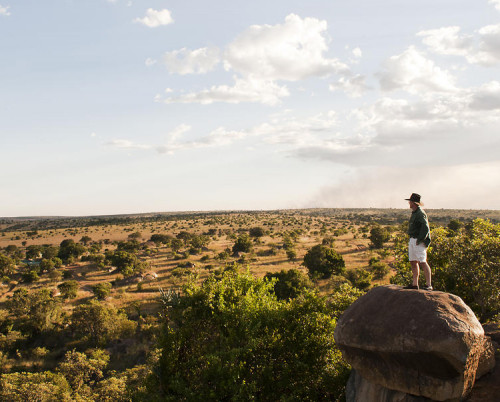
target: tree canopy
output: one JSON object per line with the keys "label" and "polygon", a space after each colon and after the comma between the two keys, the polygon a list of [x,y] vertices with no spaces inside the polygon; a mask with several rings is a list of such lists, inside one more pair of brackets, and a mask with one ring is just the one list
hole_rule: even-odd
{"label": "tree canopy", "polygon": [[332,248],[322,245],[316,245],[309,250],[304,257],[303,265],[307,267],[312,278],[313,277],[318,277],[324,279],[330,278],[333,274],[337,275],[341,275],[345,273],[345,263],[343,257]]}
{"label": "tree canopy", "polygon": [[307,292],[289,301],[280,301],[274,295],[272,282],[230,270],[225,272],[219,280],[213,275],[201,284],[188,284],[184,289],[184,296],[165,302],[170,305],[161,342],[161,356],[158,369],[158,384],[151,385],[153,390],[162,389],[161,400],[270,400],[341,400],[349,368],[343,361],[333,339],[338,304],[333,303],[315,293]]}

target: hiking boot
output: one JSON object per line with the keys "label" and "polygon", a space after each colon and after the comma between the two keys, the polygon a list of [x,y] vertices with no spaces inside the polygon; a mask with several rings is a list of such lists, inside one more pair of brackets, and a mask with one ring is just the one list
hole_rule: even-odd
{"label": "hiking boot", "polygon": [[418,290],[419,288],[419,286],[413,285],[409,285],[402,288],[405,289],[413,289]]}
{"label": "hiking boot", "polygon": [[433,287],[431,285],[427,285],[421,288],[422,290],[431,291],[433,290]]}

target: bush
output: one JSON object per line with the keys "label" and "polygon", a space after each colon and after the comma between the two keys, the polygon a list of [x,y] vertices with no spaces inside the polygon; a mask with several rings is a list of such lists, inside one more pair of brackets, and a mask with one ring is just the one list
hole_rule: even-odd
{"label": "bush", "polygon": [[389,272],[389,268],[388,265],[382,262],[378,261],[375,261],[370,267],[373,274],[374,279],[381,279],[385,277]]}
{"label": "bush", "polygon": [[343,257],[332,248],[322,245],[316,245],[309,250],[304,257],[303,265],[308,268],[311,277],[325,279],[329,278],[332,274],[341,275],[345,273],[345,263]]}
{"label": "bush", "polygon": [[287,251],[286,249],[286,254],[289,261],[293,261],[295,260],[297,256],[297,252],[293,249],[288,249]]}
{"label": "bush", "polygon": [[77,306],[73,312],[71,319],[71,326],[76,336],[88,342],[92,345],[105,345],[111,341],[132,335],[136,329],[137,323],[128,319],[124,312],[117,310],[114,306],[104,304],[96,300],[91,300],[89,303]]}
{"label": "bush", "polygon": [[278,273],[267,273],[264,278],[269,280],[275,278],[274,287],[274,291],[279,300],[286,300],[298,297],[302,293],[307,290],[311,290],[314,286],[308,277],[298,270],[296,269],[291,269],[287,271],[283,270]]}
{"label": "bush", "polygon": [[245,234],[238,237],[232,249],[233,253],[242,252],[249,252],[251,251],[253,247],[252,242],[248,235],[245,235]]}
{"label": "bush", "polygon": [[102,300],[106,298],[110,294],[112,286],[111,283],[105,282],[104,283],[100,283],[93,286],[92,287],[92,291],[97,298],[97,299]]}
{"label": "bush", "polygon": [[120,273],[122,273],[126,277],[139,273],[143,272],[146,268],[146,263],[139,260],[139,258],[134,254],[124,250],[117,250],[113,252],[107,252],[106,257],[107,261],[109,261],[111,265],[116,267]]}
{"label": "bush", "polygon": [[70,280],[62,283],[57,286],[60,292],[62,297],[65,299],[71,299],[76,298],[79,287],[79,283],[75,280]]}
{"label": "bush", "polygon": [[38,274],[35,270],[31,270],[22,274],[22,276],[23,282],[28,283],[30,283],[38,281],[40,278]]}
{"label": "bush", "polygon": [[365,269],[360,268],[358,269],[349,270],[347,274],[347,278],[352,284],[352,285],[361,290],[367,289],[371,284],[372,279],[372,275],[369,271]]}
{"label": "bush", "polygon": [[72,400],[71,395],[71,388],[63,375],[46,371],[38,373],[20,372],[8,374],[3,374],[0,378],[0,400],[12,402],[39,401],[68,401]]}
{"label": "bush", "polygon": [[149,397],[157,393],[161,382],[162,400],[327,400],[338,401],[342,400],[349,369],[334,344],[333,335],[336,321],[334,305],[324,298],[312,293],[307,293],[288,302],[277,300],[272,289],[273,283],[255,278],[249,274],[239,274],[233,271],[227,271],[218,279],[213,275],[200,285],[192,284],[185,286],[183,294],[176,304],[171,304],[167,315],[170,319],[163,330],[159,366],[153,370],[160,376],[150,376]]}
{"label": "bush", "polygon": [[61,325],[64,317],[60,302],[52,296],[49,289],[43,289],[32,292],[28,292],[25,288],[20,288],[14,292],[13,296],[8,302],[9,313],[16,318],[16,322],[22,333],[30,336],[34,336],[54,329]]}
{"label": "bush", "polygon": [[0,253],[0,276],[9,275],[14,274],[15,264],[13,259]]}
{"label": "bush", "polygon": [[166,234],[153,234],[150,239],[150,241],[154,242],[154,243],[159,245],[160,244],[169,245],[171,241],[174,238],[170,235]]}
{"label": "bush", "polygon": [[91,396],[90,388],[94,387],[97,382],[103,378],[103,371],[106,367],[109,361],[109,355],[103,350],[96,349],[90,352],[89,355],[73,350],[66,353],[63,360],[58,366],[58,370],[67,380],[76,394],[81,393],[86,396]]}
{"label": "bush", "polygon": [[250,237],[254,237],[257,238],[261,237],[265,235],[265,232],[263,228],[259,227],[252,227],[254,228],[250,228],[249,233]]}
{"label": "bush", "polygon": [[59,249],[58,256],[63,262],[69,263],[73,261],[82,255],[87,249],[82,244],[76,243],[71,239],[66,239],[61,242]]}
{"label": "bush", "polygon": [[375,225],[371,230],[370,233],[370,237],[369,237],[372,243],[372,247],[375,248],[382,248],[384,243],[390,240],[391,237],[389,231],[385,228],[379,225]]}

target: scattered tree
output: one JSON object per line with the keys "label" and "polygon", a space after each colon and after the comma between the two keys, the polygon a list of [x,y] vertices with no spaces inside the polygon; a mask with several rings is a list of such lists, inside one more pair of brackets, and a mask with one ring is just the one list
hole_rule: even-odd
{"label": "scattered tree", "polygon": [[311,277],[316,278],[326,279],[333,275],[343,275],[345,272],[345,263],[343,257],[332,248],[322,245],[316,245],[309,250],[304,257],[303,265],[308,269]]}
{"label": "scattered tree", "polygon": [[279,300],[287,300],[295,298],[307,290],[311,290],[314,286],[310,279],[300,271],[296,269],[292,269],[288,270],[282,270],[277,273],[267,273],[264,278],[269,280],[275,278],[274,287],[274,291]]}
{"label": "scattered tree", "polygon": [[377,249],[382,248],[384,243],[390,240],[391,237],[389,231],[385,228],[379,225],[375,225],[370,231],[370,235],[369,237],[371,241],[372,245],[372,247]]}
{"label": "scattered tree", "polygon": [[71,299],[76,298],[79,287],[79,283],[75,280],[70,280],[62,283],[57,286],[60,292],[62,297],[65,299]]}
{"label": "scattered tree", "polygon": [[232,251],[233,253],[242,252],[249,252],[252,250],[253,246],[249,236],[245,234],[241,234],[237,239],[234,245],[233,246]]}
{"label": "scattered tree", "polygon": [[110,282],[105,282],[103,283],[99,283],[93,286],[92,285],[92,290],[95,296],[100,300],[104,300],[110,294],[112,286]]}

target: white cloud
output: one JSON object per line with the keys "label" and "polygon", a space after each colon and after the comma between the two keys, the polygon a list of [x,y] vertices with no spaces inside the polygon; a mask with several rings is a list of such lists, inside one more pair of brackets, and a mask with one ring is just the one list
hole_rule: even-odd
{"label": "white cloud", "polygon": [[176,127],[175,127],[173,131],[169,133],[168,138],[169,138],[168,142],[170,143],[174,143],[175,142],[187,132],[191,130],[191,126],[186,124],[182,124]]}
{"label": "white cloud", "polygon": [[227,47],[225,54],[225,69],[233,70],[244,76],[256,77],[269,80],[285,80],[294,81],[313,76],[325,76],[335,73],[341,73],[348,71],[348,67],[336,59],[325,58],[324,54],[328,49],[326,34],[327,22],[312,18],[302,18],[294,14],[289,14],[285,19],[285,23],[272,26],[268,25],[254,25],[241,34],[231,43]]}
{"label": "white cloud", "polygon": [[362,52],[360,48],[358,47],[357,47],[352,50],[352,55],[356,58],[361,58],[362,56]]}
{"label": "white cloud", "polygon": [[220,60],[220,53],[219,49],[213,47],[211,48],[206,47],[192,50],[184,48],[166,53],[163,59],[170,73],[185,74],[202,74],[213,70]]}
{"label": "white cloud", "polygon": [[169,133],[165,143],[156,145],[148,145],[138,144],[128,140],[121,139],[110,141],[107,145],[123,149],[151,149],[163,154],[172,154],[177,151],[209,147],[227,146],[249,137],[260,138],[264,144],[276,144],[294,147],[314,144],[321,145],[320,136],[335,136],[334,131],[337,124],[337,114],[333,111],[322,113],[308,117],[295,117],[288,112],[271,117],[269,121],[244,130],[232,130],[225,127],[218,127],[206,135],[193,140],[181,141],[181,137],[193,128],[186,124],[181,124]]}
{"label": "white cloud", "polygon": [[346,92],[350,96],[355,97],[359,97],[363,95],[370,87],[365,83],[366,78],[362,75],[358,75],[352,76],[340,77],[338,81],[335,83],[330,84],[329,89],[332,91],[340,90]]}
{"label": "white cloud", "polygon": [[[161,145],[154,147],[158,153],[165,154],[172,154],[177,151],[182,150],[192,149],[213,147],[231,145],[234,141],[247,137],[246,133],[241,131],[229,130],[223,127],[219,127],[211,132],[207,135],[196,140],[181,142],[177,141],[177,137],[171,137],[167,143],[168,144]],[[184,129],[179,126],[180,131]]]}
{"label": "white cloud", "polygon": [[500,61],[500,24],[495,25],[490,25],[480,28],[476,33],[476,35],[460,34],[460,28],[456,26],[439,28],[433,30],[421,31],[416,35],[423,37],[422,42],[428,46],[430,50],[438,54],[464,56],[469,63],[487,66],[497,65]]}
{"label": "white cloud", "polygon": [[149,8],[146,12],[146,16],[142,18],[138,18],[134,19],[134,22],[139,23],[151,28],[154,28],[159,26],[168,25],[174,22],[170,11],[166,9],[160,10],[156,10]]}
{"label": "white cloud", "polygon": [[0,15],[6,16],[10,16],[11,14],[9,10],[10,6],[4,6],[0,5]]}
{"label": "white cloud", "polygon": [[148,67],[152,66],[157,63],[157,60],[151,58],[147,58],[145,61],[145,65]]}
{"label": "white cloud", "polygon": [[442,92],[455,91],[455,77],[448,72],[435,65],[433,61],[427,58],[413,46],[410,47],[400,55],[390,57],[384,64],[383,71],[378,74],[382,90],[387,91],[402,89],[414,94],[429,92]]}
{"label": "white cloud", "polygon": [[[313,77],[323,77],[335,74],[347,77],[339,88],[347,90],[352,94],[356,95],[364,89],[361,76],[353,76],[347,65],[334,58],[328,58],[324,55],[328,51],[327,22],[313,18],[302,18],[294,14],[289,14],[283,24],[271,25],[253,25],[238,36],[224,50],[222,57],[225,70],[235,72],[233,85],[219,85],[200,91],[167,98],[165,103],[196,103],[209,104],[215,102],[239,103],[244,102],[257,102],[269,105],[277,105],[283,97],[289,96],[289,90],[284,86],[278,85],[278,80],[295,81]],[[221,60],[220,51],[215,48],[202,48],[194,50],[183,48],[165,53],[164,60],[170,73],[185,74],[201,74],[213,70]],[[352,53],[358,59],[361,55],[361,50],[357,47]]]}
{"label": "white cloud", "polygon": [[426,45],[433,51],[439,54],[452,55],[467,56],[473,44],[473,37],[470,35],[459,35],[460,27],[456,26],[450,26],[437,29],[422,31],[418,32],[417,36],[423,37],[422,42]]}
{"label": "white cloud", "polygon": [[478,110],[488,111],[493,110],[500,110],[500,82],[496,81],[491,81],[493,82],[486,83],[470,94],[470,105],[471,109]]}
{"label": "white cloud", "polygon": [[281,98],[289,95],[289,91],[286,87],[278,86],[275,82],[253,79],[241,79],[235,78],[235,82],[234,86],[221,85],[219,86],[213,86],[209,89],[195,93],[191,93],[175,97],[169,97],[164,100],[165,103],[193,103],[210,104],[216,102],[238,103],[243,102],[256,102],[271,105],[275,105],[279,103]]}
{"label": "white cloud", "polygon": [[468,61],[474,62],[488,66],[496,64],[500,62],[500,24],[495,25],[491,25],[481,28],[478,32],[481,39],[478,50],[474,58]]}
{"label": "white cloud", "polygon": [[489,3],[494,5],[496,9],[500,11],[500,0],[489,0]]}
{"label": "white cloud", "polygon": [[367,107],[360,108],[339,123],[339,131],[343,134],[298,148],[293,152],[297,157],[308,159],[318,159],[350,166],[386,166],[399,167],[412,165],[417,163],[421,166],[434,166],[455,163],[482,163],[497,160],[500,152],[500,141],[497,128],[500,123],[500,82],[493,81],[478,87],[463,89],[453,92],[428,94],[417,100],[382,98]]}

